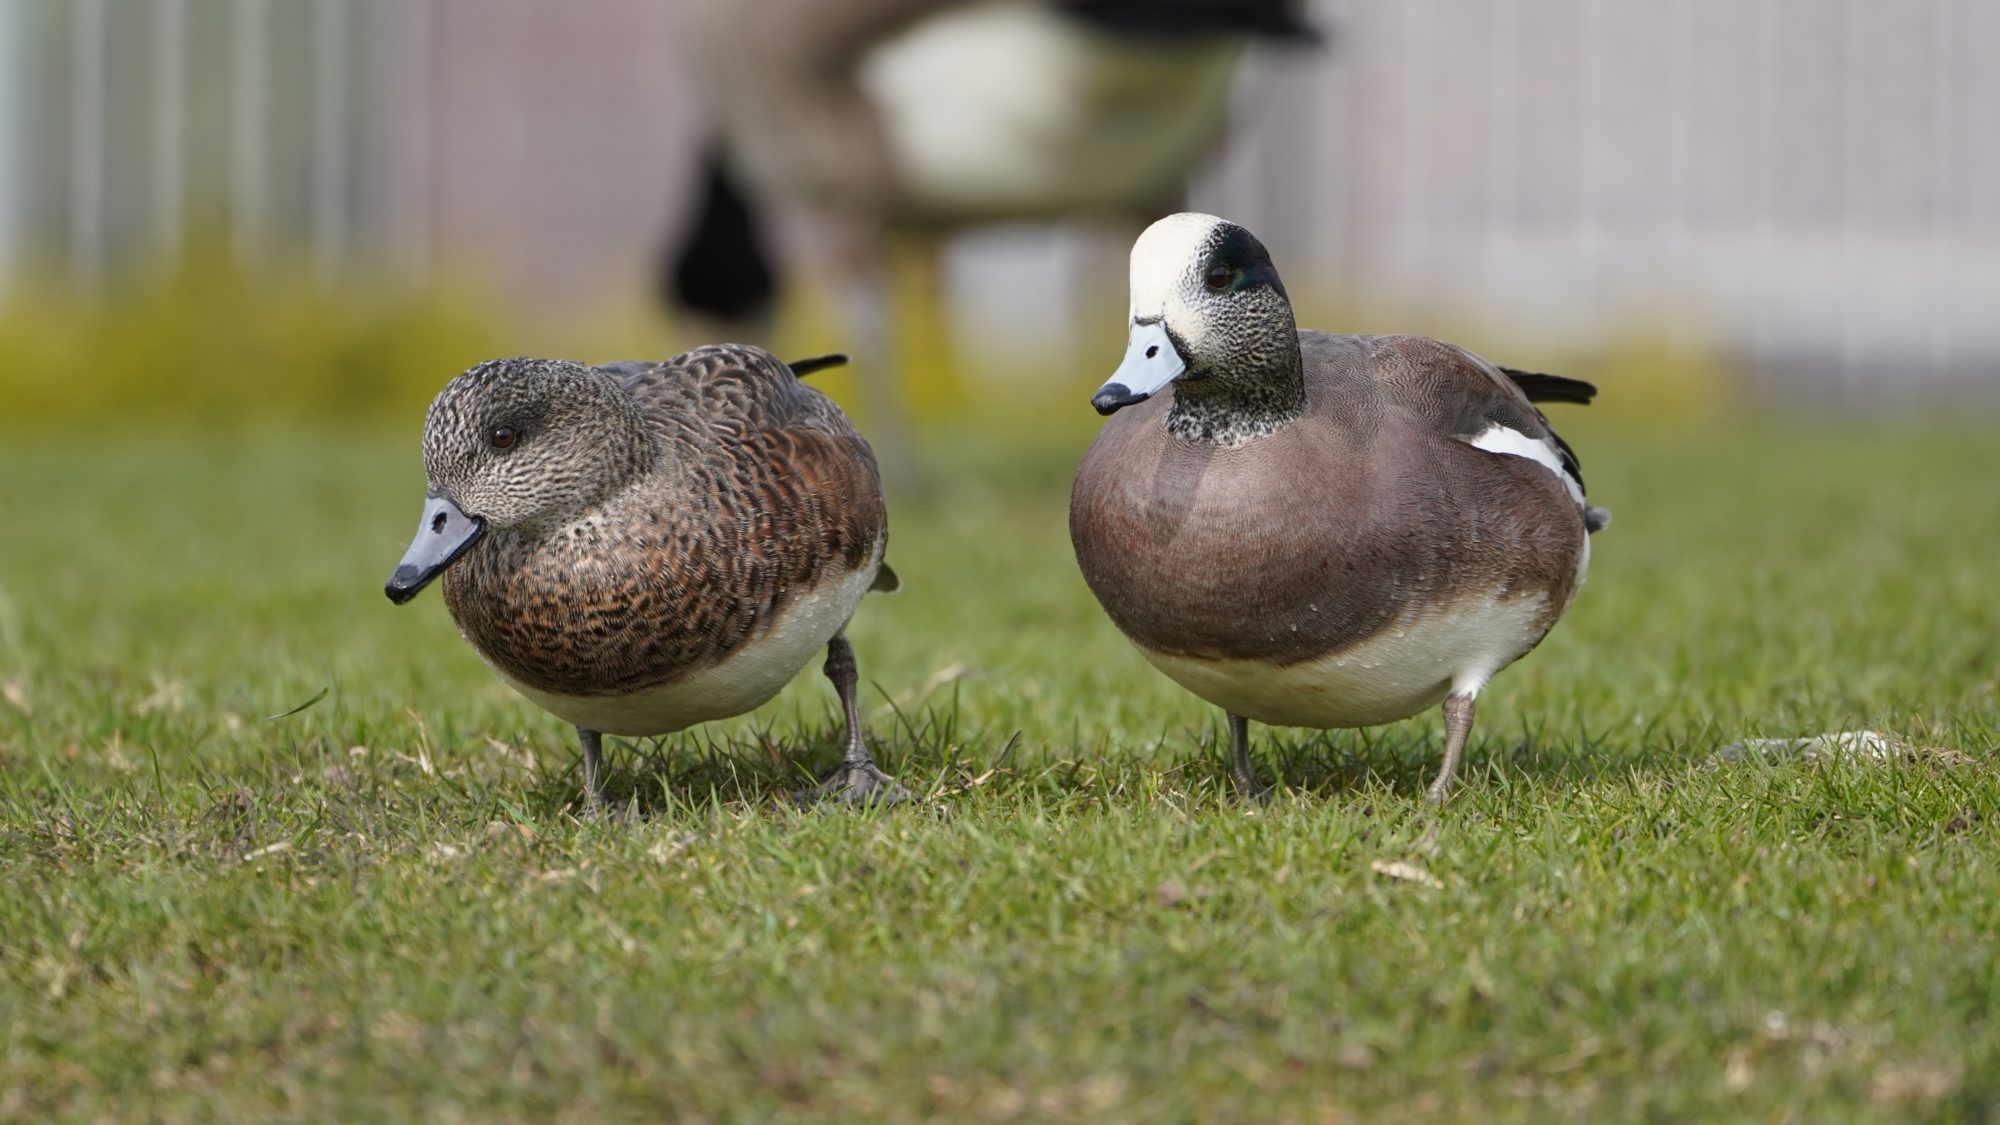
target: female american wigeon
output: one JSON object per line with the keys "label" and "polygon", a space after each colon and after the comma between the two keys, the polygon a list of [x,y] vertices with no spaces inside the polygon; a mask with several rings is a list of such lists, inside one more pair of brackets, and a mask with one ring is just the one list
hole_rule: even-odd
{"label": "female american wigeon", "polygon": [[897,577],[883,562],[888,523],[872,450],[831,400],[802,383],[798,375],[841,357],[788,366],[757,348],[719,344],[661,362],[594,367],[560,360],[514,359],[485,363],[453,378],[428,409],[423,445],[429,492],[416,538],[385,588],[392,602],[405,603],[441,573],[447,605],[462,634],[510,687],[579,729],[588,804],[602,803],[601,735],[653,736],[749,711],[772,698],[824,646],[825,672],[839,693],[847,725],[844,764],[821,786],[825,796],[850,801],[896,799],[901,792],[874,764],[864,740],[856,694],[858,668],[843,630],[868,591],[895,589]]}
{"label": "female american wigeon", "polygon": [[1535,647],[1569,606],[1588,569],[1589,537],[1609,515],[1586,504],[1578,460],[1532,402],[1588,402],[1595,392],[1588,382],[1504,370],[1459,347],[1415,336],[1338,336],[1297,329],[1288,296],[1265,247],[1244,228],[1211,215],[1177,214],[1149,226],[1131,251],[1129,349],[1119,369],[1091,400],[1110,420],[1090,448],[1075,479],[1069,523],[1082,574],[1110,617],[1154,666],[1195,694],[1229,712],[1237,783],[1258,790],[1247,752],[1247,721],[1318,728],[1361,727],[1402,719],[1443,701],[1447,733],[1443,764],[1428,794],[1436,802],[1447,796],[1472,724],[1475,699],[1494,674]]}

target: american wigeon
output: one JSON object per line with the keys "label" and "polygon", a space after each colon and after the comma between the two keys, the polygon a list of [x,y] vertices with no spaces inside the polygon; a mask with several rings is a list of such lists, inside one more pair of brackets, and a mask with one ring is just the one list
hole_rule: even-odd
{"label": "american wigeon", "polygon": [[1365,727],[1405,718],[1442,701],[1447,731],[1443,763],[1428,796],[1439,801],[1448,793],[1473,721],[1474,700],[1494,674],[1535,647],[1569,606],[1588,569],[1589,537],[1609,516],[1587,505],[1579,462],[1532,402],[1589,402],[1595,389],[1583,381],[1500,369],[1459,346],[1411,336],[1343,336],[1297,329],[1288,296],[1265,247],[1243,227],[1212,216],[1180,213],[1148,227],[1132,249],[1129,347],[1121,366],[1091,401],[1109,420],[1080,466],[1072,494],[1070,530],[1082,573],[1112,620],[1157,669],[1229,713],[1236,777],[1245,789],[1258,789],[1247,753],[1247,721],[1318,728]]}
{"label": "american wigeon", "polygon": [[[506,683],[579,729],[588,804],[602,805],[601,734],[656,736],[751,710],[773,697],[822,648],[847,724],[844,764],[821,787],[827,796],[845,800],[894,799],[899,791],[870,759],[856,699],[857,666],[844,629],[866,592],[896,588],[896,576],[883,562],[888,523],[873,454],[837,406],[770,354],[751,347],[718,344],[661,362],[593,366],[559,360],[510,358],[479,365],[452,380],[429,407],[423,439],[429,492],[417,536],[385,588],[392,602],[405,603],[442,573],[446,603],[462,634]],[[801,372],[839,360],[796,364]]]}

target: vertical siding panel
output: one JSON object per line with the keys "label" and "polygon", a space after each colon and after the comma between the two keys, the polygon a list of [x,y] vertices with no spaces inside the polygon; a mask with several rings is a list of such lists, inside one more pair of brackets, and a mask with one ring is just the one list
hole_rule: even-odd
{"label": "vertical siding panel", "polygon": [[264,0],[237,0],[231,12],[231,74],[230,213],[233,248],[243,261],[258,261],[267,233],[269,204],[268,187],[268,110],[269,94],[267,74],[268,32],[267,8]]}
{"label": "vertical siding panel", "polygon": [[103,271],[105,249],[105,114],[107,33],[104,0],[75,0],[70,9],[71,66],[70,123],[70,261],[74,282],[85,289],[97,284]]}
{"label": "vertical siding panel", "polygon": [[311,239],[315,268],[322,283],[336,281],[345,263],[348,239],[349,141],[350,137],[348,0],[314,0],[312,39],[312,66]]}
{"label": "vertical siding panel", "polygon": [[155,0],[152,51],[152,112],[150,143],[150,250],[158,260],[172,260],[182,252],[185,209],[186,93],[186,0]]}

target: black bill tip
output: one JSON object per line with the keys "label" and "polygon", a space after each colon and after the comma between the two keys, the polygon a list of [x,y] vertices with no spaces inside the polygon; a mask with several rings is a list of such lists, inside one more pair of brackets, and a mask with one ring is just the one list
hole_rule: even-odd
{"label": "black bill tip", "polygon": [[414,540],[384,587],[385,595],[397,606],[409,602],[479,539],[486,529],[483,519],[466,515],[449,497],[435,491],[427,496],[422,518]]}
{"label": "black bill tip", "polygon": [[1110,383],[1101,388],[1091,399],[1091,405],[1101,415],[1111,415],[1121,408],[1143,402],[1150,396],[1146,394],[1135,394],[1122,383]]}
{"label": "black bill tip", "polygon": [[396,568],[384,588],[386,596],[393,604],[402,605],[410,601],[428,585],[435,572],[427,575],[422,568],[412,565],[403,565]]}

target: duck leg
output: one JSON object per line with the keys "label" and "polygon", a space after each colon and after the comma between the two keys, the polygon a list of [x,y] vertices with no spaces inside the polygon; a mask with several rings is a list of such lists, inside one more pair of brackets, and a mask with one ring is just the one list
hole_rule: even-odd
{"label": "duck leg", "polygon": [[1243,716],[1233,713],[1228,713],[1233,755],[1233,772],[1235,783],[1243,797],[1268,802],[1272,787],[1259,780],[1249,757],[1248,742],[1248,720]]}
{"label": "duck leg", "polygon": [[583,780],[587,813],[594,816],[599,815],[605,810],[602,790],[601,733],[578,726],[578,734],[583,753]]}
{"label": "duck leg", "polygon": [[1442,706],[1446,724],[1446,740],[1443,764],[1435,780],[1427,791],[1427,799],[1434,804],[1442,804],[1450,793],[1474,719],[1474,694],[1455,694],[1447,696]]}
{"label": "duck leg", "polygon": [[828,644],[824,672],[835,687],[842,703],[846,726],[846,741],[842,764],[819,785],[818,798],[854,804],[897,803],[908,799],[908,794],[874,764],[864,737],[858,698],[858,669],[853,650],[843,631],[835,634]]}

